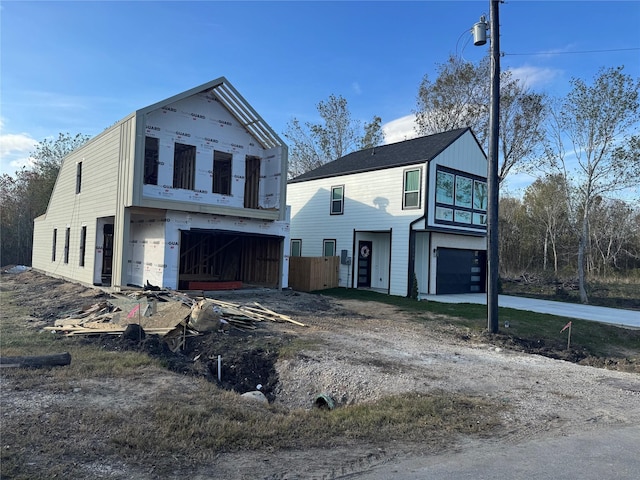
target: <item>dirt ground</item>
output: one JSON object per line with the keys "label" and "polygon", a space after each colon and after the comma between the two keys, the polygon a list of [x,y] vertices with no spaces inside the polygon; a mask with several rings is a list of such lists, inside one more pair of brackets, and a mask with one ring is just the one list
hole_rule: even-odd
{"label": "dirt ground", "polygon": [[[215,381],[217,354],[223,358],[223,387],[243,393],[260,387],[270,402],[290,408],[311,408],[320,393],[330,394],[338,406],[375,400],[388,395],[406,392],[450,391],[485,397],[497,406],[506,428],[501,437],[489,441],[502,445],[534,438],[548,438],[574,433],[635,424],[640,416],[640,376],[636,373],[600,368],[527,353],[520,346],[497,343],[482,335],[471,335],[455,325],[434,328],[426,322],[415,322],[405,313],[392,306],[294,292],[257,289],[216,294],[215,298],[239,303],[254,301],[303,323],[305,327],[289,323],[261,322],[256,330],[214,333],[192,339],[183,353],[174,356],[156,341],[149,340],[146,347],[151,355],[164,355],[171,370],[182,375],[167,373],[166,378],[136,379],[135,385],[113,385],[99,379],[88,379],[80,393],[86,400],[115,405],[124,400],[141,402],[155,390],[189,382],[190,376],[203,376]],[[395,444],[374,448],[364,442],[346,451],[327,448],[310,451],[264,452],[226,454],[189,476],[193,480],[210,477],[231,479],[366,478],[367,472],[379,465],[424,455],[416,446]],[[70,310],[106,298],[104,292],[28,271],[20,274],[3,274],[0,280],[4,290],[16,291],[32,315],[25,319],[36,328],[51,324]],[[4,380],[0,393],[4,411],[7,406],[42,410],[62,400],[51,394],[39,397],[30,392],[15,391]],[[99,478],[154,478],[127,471],[124,465],[101,465]],[[120,339],[99,337],[96,341],[111,349],[137,348]],[[292,342],[311,345],[297,354],[279,358],[277,352]],[[454,439],[452,449],[465,449],[465,439]]]}

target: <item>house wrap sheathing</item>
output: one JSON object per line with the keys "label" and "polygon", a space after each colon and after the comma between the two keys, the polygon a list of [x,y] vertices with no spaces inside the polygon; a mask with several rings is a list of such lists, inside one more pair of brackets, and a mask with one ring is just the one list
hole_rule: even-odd
{"label": "house wrap sheathing", "polygon": [[289,223],[286,201],[287,147],[283,142],[225,78],[222,77],[137,111],[110,127],[64,158],[46,213],[34,221],[33,267],[50,274],[82,282],[114,287],[154,285],[174,289],[186,289],[193,282],[228,282],[282,288],[288,285]]}

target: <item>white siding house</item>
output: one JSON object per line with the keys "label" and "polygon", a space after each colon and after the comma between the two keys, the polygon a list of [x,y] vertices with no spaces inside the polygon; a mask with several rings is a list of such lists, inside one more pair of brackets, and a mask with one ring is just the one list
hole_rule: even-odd
{"label": "white siding house", "polygon": [[85,283],[118,287],[152,285],[176,289],[188,287],[193,281],[246,283],[285,288],[288,282],[289,219],[286,199],[287,146],[283,142],[225,78],[222,77],[134,112],[64,158],[46,213],[34,221],[33,267],[49,274]]}
{"label": "white siding house", "polygon": [[419,295],[472,292],[484,292],[486,283],[486,253],[487,163],[486,156],[471,129],[465,128],[354,152],[289,181],[287,192],[291,213],[291,255],[312,256],[336,255],[341,257],[340,285],[344,287],[374,289],[401,296],[409,296],[416,281]]}

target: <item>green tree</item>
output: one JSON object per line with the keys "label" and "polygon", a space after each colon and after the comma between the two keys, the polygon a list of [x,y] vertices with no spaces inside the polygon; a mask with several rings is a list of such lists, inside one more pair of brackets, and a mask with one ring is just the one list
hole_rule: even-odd
{"label": "green tree", "polygon": [[582,79],[571,79],[572,88],[565,98],[560,100],[552,110],[550,117],[549,133],[542,162],[542,167],[562,176],[566,185],[566,200],[577,239],[577,266],[580,296],[582,303],[588,303],[585,269],[590,237],[589,220],[596,199],[607,196],[624,189],[637,187],[640,183],[640,137],[638,129],[640,122],[640,104],[639,99],[640,81],[624,73],[623,67],[600,69],[591,86],[587,85]]}
{"label": "green tree", "polygon": [[346,100],[341,96],[332,95],[325,101],[318,102],[317,109],[322,120],[321,124],[308,122],[301,124],[299,120],[295,118],[289,122],[284,136],[289,140],[289,178],[293,178],[304,173],[359,149],[374,147],[380,144],[384,140],[381,127],[381,118],[375,116],[370,123],[365,124],[363,134],[360,122],[352,119]]}
{"label": "green tree", "polygon": [[[488,152],[490,89],[490,66],[488,56],[477,64],[472,63],[455,56],[450,56],[447,62],[438,66],[438,76],[433,83],[426,74],[419,85],[416,112],[417,133],[421,135],[432,134],[458,128],[471,127],[484,149]],[[511,170],[523,166],[527,160],[535,157],[536,150],[542,143],[544,132],[544,120],[547,113],[547,101],[546,96],[532,92],[508,71],[502,71],[500,81],[500,109],[499,128],[500,156],[498,173],[500,182],[505,179]]]}
{"label": "green tree", "polygon": [[88,140],[89,136],[78,134],[74,136],[60,133],[55,140],[46,139],[39,143],[31,154],[34,163],[29,167],[24,167],[13,176],[4,173],[0,180],[0,208],[2,213],[0,221],[0,230],[2,234],[2,240],[0,248],[0,261],[3,265],[12,264],[31,264],[31,259],[33,236],[33,222],[35,218],[45,213],[63,158]]}

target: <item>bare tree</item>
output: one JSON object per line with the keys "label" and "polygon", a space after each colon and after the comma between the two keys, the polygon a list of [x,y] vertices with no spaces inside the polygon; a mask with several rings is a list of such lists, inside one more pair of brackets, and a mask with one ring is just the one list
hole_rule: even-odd
{"label": "bare tree", "polygon": [[[487,57],[477,64],[465,61],[459,57],[451,56],[446,63],[438,65],[438,78],[432,83],[427,75],[424,76],[418,90],[416,117],[417,133],[421,135],[431,134],[458,128],[471,127],[483,147],[488,151],[490,79],[490,65]],[[544,132],[544,119],[547,112],[546,97],[541,94],[533,93],[508,71],[502,71],[500,81],[500,125],[499,130],[500,150],[499,181],[504,180],[511,170],[519,167],[535,155],[536,148],[542,144]]]}
{"label": "bare tree", "polygon": [[284,135],[289,141],[289,178],[293,178],[343,156],[358,149],[373,147],[382,143],[384,139],[381,127],[381,118],[375,115],[370,123],[365,124],[364,133],[360,133],[362,129],[360,123],[352,118],[345,98],[331,94],[327,101],[320,101],[316,108],[323,122],[315,124],[308,122],[303,125],[295,118],[287,125],[287,129]]}
{"label": "bare tree", "polygon": [[566,200],[574,220],[574,231],[578,238],[577,264],[581,302],[588,303],[585,273],[585,260],[589,239],[589,218],[595,200],[623,189],[637,186],[640,182],[640,145],[638,127],[640,120],[640,108],[639,97],[640,81],[623,73],[623,67],[601,69],[591,86],[579,79],[571,79],[572,90],[558,104],[552,112],[548,139],[542,164],[547,168],[563,177],[567,188]]}
{"label": "bare tree", "polygon": [[547,270],[547,262],[550,247],[553,258],[554,273],[558,274],[558,244],[561,236],[568,226],[568,215],[565,198],[566,188],[564,184],[564,177],[557,175],[550,175],[543,179],[539,179],[527,188],[523,200],[529,218],[533,224],[542,227],[544,237],[543,244],[543,270]]}

